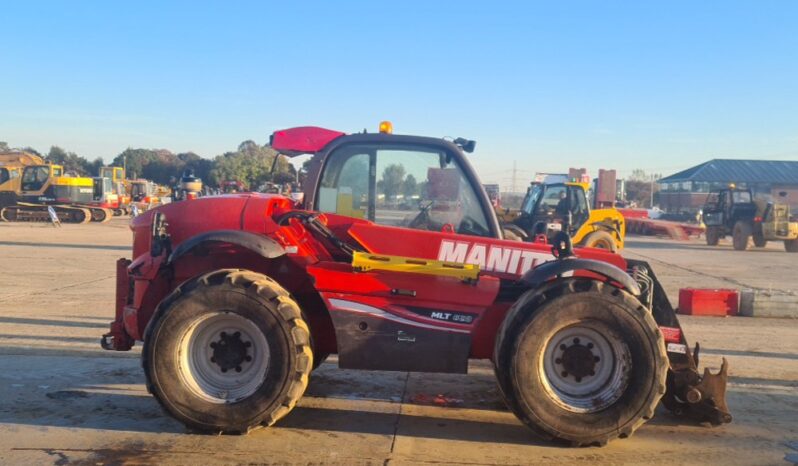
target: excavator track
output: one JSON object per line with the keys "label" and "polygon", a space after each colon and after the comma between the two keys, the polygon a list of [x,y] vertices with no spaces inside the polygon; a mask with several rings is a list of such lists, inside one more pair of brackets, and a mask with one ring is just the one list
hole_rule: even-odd
{"label": "excavator track", "polygon": [[89,210],[90,214],[90,221],[92,222],[107,223],[115,215],[113,209],[102,208],[82,205],[76,205],[75,207],[81,208]]}
{"label": "excavator track", "polygon": [[[92,221],[92,211],[88,208],[75,206],[61,205],[53,205],[51,206],[38,204],[18,203],[17,205],[6,207],[0,210],[0,219],[7,222],[50,222],[51,220],[47,207],[52,207],[61,223],[83,224]],[[106,218],[111,219],[109,214]]]}

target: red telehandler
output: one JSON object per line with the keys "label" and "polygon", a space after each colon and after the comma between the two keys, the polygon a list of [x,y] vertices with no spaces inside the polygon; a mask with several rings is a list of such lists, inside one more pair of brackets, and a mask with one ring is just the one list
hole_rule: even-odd
{"label": "red telehandler", "polygon": [[281,195],[252,193],[222,195],[160,206],[133,219],[133,259],[117,262],[116,318],[101,343],[105,349],[124,351],[143,340],[142,360],[148,388],[166,411],[192,429],[211,433],[245,433],[256,427],[272,425],[291,411],[306,389],[312,370],[330,354],[338,354],[338,366],[350,369],[466,373],[469,359],[491,359],[502,396],[511,410],[539,436],[575,445],[603,445],[611,439],[627,437],[651,417],[660,401],[675,414],[718,425],[732,421],[725,400],[727,369],[725,360],[719,373],[698,372],[698,344],[694,351],[687,344],[677,317],[650,266],[597,248],[572,248],[567,234],[548,244],[506,240],[488,197],[464,153],[473,151],[475,142],[393,134],[386,122],[377,133],[347,134],[315,127],[300,127],[274,132],[270,146],[285,156],[313,153],[302,206]]}

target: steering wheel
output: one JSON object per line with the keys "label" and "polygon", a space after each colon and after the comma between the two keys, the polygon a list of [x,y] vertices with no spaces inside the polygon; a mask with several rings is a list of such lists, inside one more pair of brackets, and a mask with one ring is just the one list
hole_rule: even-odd
{"label": "steering wheel", "polygon": [[432,229],[431,227],[433,226],[429,212],[433,204],[433,201],[429,201],[425,206],[420,200],[419,205],[419,213],[408,223],[407,227],[415,229],[422,229],[420,226],[427,225],[428,229]]}

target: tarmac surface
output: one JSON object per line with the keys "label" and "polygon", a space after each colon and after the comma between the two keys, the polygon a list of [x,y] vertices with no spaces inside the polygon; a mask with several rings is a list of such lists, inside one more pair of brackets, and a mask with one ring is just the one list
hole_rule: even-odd
{"label": "tarmac surface", "polygon": [[[209,436],[192,434],[162,412],[155,400],[146,393],[138,346],[128,353],[101,351],[98,341],[113,316],[115,259],[128,256],[131,234],[122,218],[106,224],[50,226],[0,223],[0,464],[497,464],[568,464],[588,461],[594,464],[789,464],[784,458],[798,456],[798,319],[680,317],[689,340],[702,342],[702,364],[717,371],[722,355],[731,362],[728,402],[735,419],[732,424],[716,428],[681,423],[663,410],[630,439],[617,440],[602,448],[566,448],[538,440],[505,409],[497,391],[490,362],[472,361],[469,375],[449,375],[338,370],[333,357],[312,375],[308,391],[294,411],[273,427],[242,436]],[[709,248],[699,240],[684,242],[630,236],[625,256],[649,260],[674,302],[681,286],[791,290],[798,288],[798,255],[786,254],[778,243],[761,250],[737,252],[726,241],[716,248]]]}

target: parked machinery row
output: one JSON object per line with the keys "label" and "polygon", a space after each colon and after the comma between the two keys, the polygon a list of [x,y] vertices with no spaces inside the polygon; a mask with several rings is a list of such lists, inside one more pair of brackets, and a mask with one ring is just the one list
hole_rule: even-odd
{"label": "parked machinery row", "polygon": [[127,180],[123,167],[101,167],[98,177],[83,177],[68,173],[62,165],[46,163],[40,156],[21,151],[0,154],[0,219],[7,221],[52,221],[54,215],[63,223],[107,222],[113,216],[127,214],[134,203],[141,210],[160,204],[163,197],[170,192],[148,180]]}

